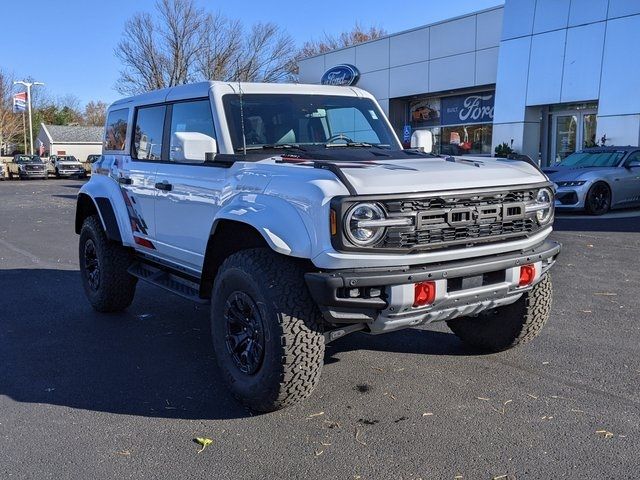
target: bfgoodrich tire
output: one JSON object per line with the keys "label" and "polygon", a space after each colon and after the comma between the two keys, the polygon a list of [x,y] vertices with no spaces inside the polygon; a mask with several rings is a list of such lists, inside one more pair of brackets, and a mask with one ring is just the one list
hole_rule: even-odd
{"label": "bfgoodrich tire", "polygon": [[527,342],[536,337],[548,320],[552,301],[552,282],[548,273],[533,289],[523,294],[519,300],[512,304],[483,312],[475,317],[465,317],[447,321],[449,328],[465,343],[475,348],[493,352],[505,350]]}
{"label": "bfgoodrich tire", "polygon": [[132,260],[130,251],[118,244],[107,239],[98,216],[94,215],[87,218],[84,222],[81,230],[79,248],[79,260],[82,282],[87,297],[94,309],[100,312],[117,312],[126,308],[133,302],[137,280],[127,272]]}
{"label": "bfgoodrich tire", "polygon": [[273,411],[293,404],[309,396],[318,382],[323,364],[324,342],[320,313],[308,293],[304,279],[304,270],[296,261],[279,255],[266,248],[243,250],[227,258],[218,271],[212,291],[211,326],[214,349],[217,362],[230,390],[237,399],[254,411],[263,412]]}

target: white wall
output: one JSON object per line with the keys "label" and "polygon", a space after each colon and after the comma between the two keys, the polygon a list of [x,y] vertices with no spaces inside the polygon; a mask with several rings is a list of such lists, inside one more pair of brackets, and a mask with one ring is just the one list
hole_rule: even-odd
{"label": "white wall", "polygon": [[[613,144],[637,144],[640,136],[640,63],[635,60],[635,51],[640,43],[640,0],[506,0],[498,63],[493,141],[495,145],[513,138],[516,149],[535,158],[538,154],[539,132],[539,106],[555,104],[598,101],[598,139],[606,134]],[[534,140],[533,132],[537,132],[538,140]]]}
{"label": "white wall", "polygon": [[49,151],[51,155],[57,154],[58,151],[65,151],[65,155],[74,155],[80,162],[86,161],[88,155],[95,154],[102,154],[102,146],[101,142],[96,144],[52,144]]}
{"label": "white wall", "polygon": [[498,7],[392,35],[385,38],[306,59],[300,61],[300,82],[318,84],[326,69],[341,63],[351,63],[361,71],[361,77],[358,86],[373,93],[383,105],[388,105],[388,99],[454,89],[495,84],[503,7]]}

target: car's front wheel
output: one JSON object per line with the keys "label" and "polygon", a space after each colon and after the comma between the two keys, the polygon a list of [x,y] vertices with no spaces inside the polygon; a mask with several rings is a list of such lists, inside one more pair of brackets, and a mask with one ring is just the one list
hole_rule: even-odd
{"label": "car's front wheel", "polygon": [[546,274],[544,278],[530,290],[524,293],[515,303],[485,311],[474,317],[464,317],[446,321],[449,328],[465,343],[475,348],[492,352],[505,350],[530,341],[538,335],[549,318],[552,300],[552,284],[550,275]]}
{"label": "car's front wheel", "polygon": [[303,268],[294,260],[277,254],[266,248],[260,248],[241,251],[228,257],[219,270],[213,286],[211,316],[212,336],[216,359],[223,376],[235,397],[252,410],[263,412],[276,410],[297,402],[309,396],[319,380],[324,358],[324,339],[321,323],[321,315],[306,288]]}
{"label": "car's front wheel", "polygon": [[598,182],[592,185],[587,194],[585,201],[585,208],[587,212],[592,215],[602,215],[608,212],[611,206],[611,191],[608,185],[603,182]]}
{"label": "car's front wheel", "polygon": [[120,311],[126,308],[132,303],[136,289],[137,279],[128,273],[128,269],[132,261],[130,250],[107,238],[98,215],[86,218],[81,229],[79,248],[79,260],[82,282],[86,295],[94,309],[100,312],[113,312]]}

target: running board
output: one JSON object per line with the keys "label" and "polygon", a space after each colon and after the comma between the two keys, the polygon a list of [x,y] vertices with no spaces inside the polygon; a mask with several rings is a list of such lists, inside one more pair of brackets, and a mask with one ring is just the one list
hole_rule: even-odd
{"label": "running board", "polygon": [[199,285],[196,283],[156,267],[140,262],[136,262],[128,269],[128,273],[146,282],[187,299],[200,304],[206,304],[210,303],[209,299],[204,299],[199,296]]}

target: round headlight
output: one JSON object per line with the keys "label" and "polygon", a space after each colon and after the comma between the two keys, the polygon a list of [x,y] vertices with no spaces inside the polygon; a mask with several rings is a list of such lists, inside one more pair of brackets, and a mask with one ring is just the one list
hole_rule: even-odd
{"label": "round headlight", "polygon": [[381,207],[373,203],[361,203],[353,206],[348,212],[345,218],[345,232],[348,239],[357,246],[369,246],[374,244],[379,241],[384,234],[385,226],[375,226],[376,221],[385,219],[385,214]]}
{"label": "round headlight", "polygon": [[547,205],[549,207],[538,210],[537,209],[536,216],[537,219],[540,224],[544,224],[548,222],[553,215],[554,208],[553,201],[553,194],[549,188],[543,188],[538,191],[536,203],[543,205]]}

